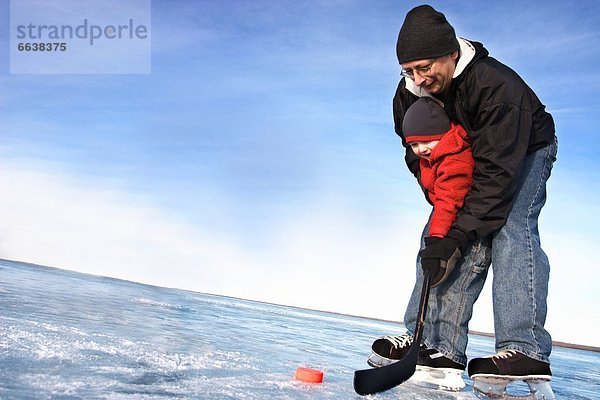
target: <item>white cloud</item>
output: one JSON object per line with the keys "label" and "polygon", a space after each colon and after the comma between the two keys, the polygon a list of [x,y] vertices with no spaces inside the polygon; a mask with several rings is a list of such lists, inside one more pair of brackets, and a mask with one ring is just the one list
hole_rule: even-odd
{"label": "white cloud", "polygon": [[111,189],[93,187],[78,180],[54,173],[26,169],[4,164],[0,177],[1,187],[8,188],[0,200],[0,251],[3,258],[20,260],[90,273],[170,286],[196,286],[205,290],[211,279],[217,279],[216,270],[238,258],[236,249],[223,246],[214,235],[204,234],[190,226],[169,218],[151,205]]}
{"label": "white cloud", "polygon": [[[416,245],[425,216],[422,209],[399,210],[397,217],[387,221],[361,222],[350,207],[339,202],[339,197],[325,195],[280,222],[273,240],[265,249],[241,245],[233,235],[221,235],[207,227],[189,224],[137,197],[57,173],[5,163],[1,165],[0,184],[5,189],[0,199],[0,257],[152,284],[385,319],[401,320],[414,282]],[[596,309],[597,297],[594,286],[584,283],[598,280],[598,269],[589,270],[590,260],[583,237],[565,236],[552,227],[541,236],[553,264],[548,326],[555,340],[595,345],[599,345],[593,326],[598,317]],[[471,329],[493,332],[490,286],[489,281],[476,307]]]}
{"label": "white cloud", "polygon": [[0,198],[0,257],[36,263],[82,272],[121,278],[141,282],[288,304],[399,320],[412,285],[414,248],[419,229],[416,220],[422,219],[423,215],[405,218],[401,224],[418,227],[408,235],[393,222],[375,234],[365,230],[352,221],[351,211],[332,204],[310,206],[280,223],[272,243],[266,248],[259,249],[240,245],[232,235],[222,236],[206,227],[190,225],[139,198],[53,171],[28,168],[4,162],[1,166],[0,186],[8,188]]}

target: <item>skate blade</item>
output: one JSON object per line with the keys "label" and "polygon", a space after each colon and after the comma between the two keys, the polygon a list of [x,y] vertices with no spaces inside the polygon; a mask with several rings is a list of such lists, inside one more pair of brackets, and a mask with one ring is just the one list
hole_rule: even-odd
{"label": "skate blade", "polygon": [[[529,376],[525,377],[503,376],[480,376],[473,377],[473,389],[478,398],[483,399],[522,400],[526,399],[535,400],[555,400],[556,398],[552,390],[550,383],[550,377]],[[529,394],[525,395],[510,394],[507,389],[510,384],[519,382],[523,382],[527,384],[529,390]]]}
{"label": "skate blade", "polygon": [[456,392],[461,390],[465,387],[465,383],[462,377],[463,370],[448,368],[435,368],[417,365],[414,375],[408,380],[414,384],[414,385],[439,390]]}
{"label": "skate blade", "polygon": [[[463,370],[447,368],[434,368],[417,365],[415,372],[408,381],[417,386],[447,391],[459,391],[465,387],[465,383],[462,377]],[[383,367],[398,361],[383,357],[373,352],[367,360],[367,364],[375,368]]]}
{"label": "skate blade", "polygon": [[367,360],[367,364],[372,367],[377,368],[381,367],[386,366],[395,362],[399,360],[394,360],[386,358],[381,356],[376,353],[372,353]]}
{"label": "skate blade", "polygon": [[373,353],[367,359],[367,364],[372,367],[375,368],[384,367],[389,364],[392,363],[386,358],[382,358],[379,354]]}

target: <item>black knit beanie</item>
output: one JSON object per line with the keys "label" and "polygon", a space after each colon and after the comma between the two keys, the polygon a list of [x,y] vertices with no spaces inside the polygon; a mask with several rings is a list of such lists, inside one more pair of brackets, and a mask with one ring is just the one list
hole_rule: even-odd
{"label": "black knit beanie", "polygon": [[414,142],[427,142],[441,139],[445,133],[451,129],[451,122],[443,107],[430,97],[421,97],[409,107],[405,114],[402,127],[403,135],[407,143]]}
{"label": "black knit beanie", "polygon": [[459,45],[453,28],[447,21],[445,16],[428,5],[421,5],[410,10],[407,14],[398,36],[397,47],[397,56],[400,64],[416,60],[431,59],[443,56],[450,54],[459,49]]}

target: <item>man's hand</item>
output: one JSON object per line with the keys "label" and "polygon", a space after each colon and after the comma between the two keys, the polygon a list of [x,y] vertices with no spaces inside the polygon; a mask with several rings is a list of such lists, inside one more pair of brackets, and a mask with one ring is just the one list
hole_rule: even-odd
{"label": "man's hand", "polygon": [[421,259],[421,266],[424,271],[428,271],[431,278],[431,287],[437,287],[447,279],[462,256],[461,251],[461,241],[450,237],[441,238],[437,237],[427,237],[425,240],[425,248],[419,252]]}

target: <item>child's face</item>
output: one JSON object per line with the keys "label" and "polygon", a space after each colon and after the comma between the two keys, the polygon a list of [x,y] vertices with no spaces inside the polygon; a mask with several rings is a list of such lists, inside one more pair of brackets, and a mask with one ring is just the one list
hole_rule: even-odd
{"label": "child's face", "polygon": [[416,155],[420,157],[428,160],[432,150],[434,149],[439,142],[439,139],[434,141],[420,142],[411,142],[410,145],[411,148]]}

